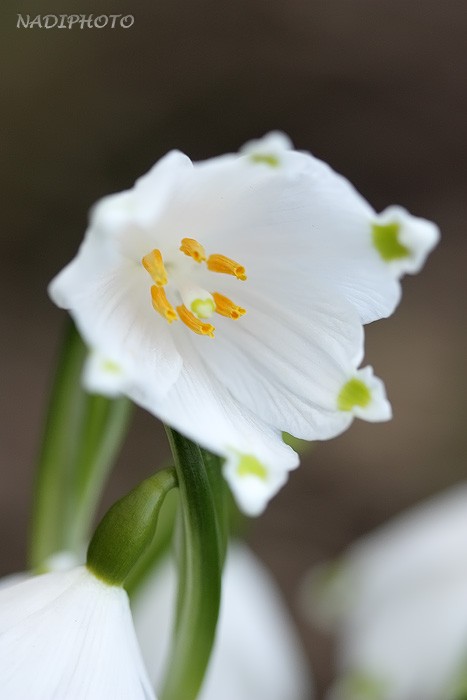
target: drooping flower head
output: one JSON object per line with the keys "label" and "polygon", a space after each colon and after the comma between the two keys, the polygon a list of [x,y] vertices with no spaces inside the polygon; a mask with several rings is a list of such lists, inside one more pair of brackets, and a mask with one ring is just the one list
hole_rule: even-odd
{"label": "drooping flower head", "polygon": [[306,585],[308,610],[312,618],[337,633],[337,663],[338,679],[326,697],[330,700],[359,700],[363,697],[378,700],[434,700],[464,697],[467,674],[467,530],[467,485],[463,484],[401,515],[351,546],[341,559],[313,570]]}
{"label": "drooping flower head", "polygon": [[120,586],[111,586],[98,579],[84,565],[70,570],[44,574],[0,589],[0,672],[2,696],[11,700],[64,698],[94,700],[156,700],[144,667],[134,630],[126,592]]}
{"label": "drooping flower head", "polygon": [[309,154],[295,152],[284,135],[274,134],[247,145],[240,154],[224,156],[195,164],[179,152],[171,152],[129,190],[103,199],[93,209],[87,234],[77,256],[53,281],[50,294],[59,305],[69,309],[93,355],[86,374],[89,388],[107,393],[123,392],[186,435],[227,459],[223,470],[241,506],[250,514],[259,513],[298,463],[298,456],[281,441],[282,430],[309,440],[330,438],[347,428],[354,415],[382,421],[391,415],[382,384],[372,378],[371,370],[357,370],[363,356],[363,323],[392,313],[399,298],[399,275],[419,268],[438,236],[435,225],[409,216],[402,209],[388,210],[379,217],[346,180]]}

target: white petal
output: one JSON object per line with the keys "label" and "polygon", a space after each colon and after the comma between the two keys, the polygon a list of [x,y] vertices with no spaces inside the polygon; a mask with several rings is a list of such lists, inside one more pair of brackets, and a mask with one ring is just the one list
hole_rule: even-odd
{"label": "white petal", "polygon": [[197,343],[197,349],[202,355],[207,366],[228,389],[236,399],[260,417],[263,421],[303,439],[326,439],[343,431],[351,422],[350,417],[337,410],[336,397],[349,372],[358,365],[362,356],[363,338],[362,327],[353,309],[317,287],[306,315],[298,315],[295,311],[262,296],[247,291],[243,294],[239,292],[236,299],[247,309],[247,314],[236,322],[227,321],[220,324],[216,339],[210,345]]}
{"label": "white petal", "polygon": [[268,153],[281,154],[287,151],[293,150],[293,145],[291,140],[284,132],[276,131],[271,131],[262,138],[251,140],[244,144],[240,149],[240,153],[251,154],[259,153],[261,154]]}
{"label": "white petal", "polygon": [[257,274],[283,286],[290,282],[300,283],[306,295],[310,280],[339,291],[357,310],[363,323],[387,316],[393,312],[400,298],[400,285],[373,245],[371,225],[376,216],[373,209],[346,179],[335,172],[326,164],[307,153],[284,150],[284,167],[251,167],[250,159],[216,159],[195,165],[191,197],[200,203],[204,213],[197,217],[191,208],[191,219],[202,224],[196,234],[210,246],[215,240],[220,250],[233,245],[231,252],[224,253],[235,258],[235,254],[252,273],[251,280]]}
{"label": "white petal", "polygon": [[[144,175],[138,179],[132,189],[102,198],[91,210],[90,221],[90,229],[95,230],[98,235],[112,237],[122,245],[127,253],[132,254],[138,260],[145,254],[157,246],[153,236],[155,224],[170,205],[175,193],[185,179],[190,177],[194,165],[187,156],[177,151],[172,151],[162,158]],[[133,236],[127,235],[130,230]]]}
{"label": "white petal", "polygon": [[240,154],[246,156],[250,167],[274,169],[285,169],[290,172],[296,169],[301,169],[303,162],[301,158],[297,158],[298,152],[293,150],[293,144],[287,135],[282,132],[277,131],[273,131],[261,138],[249,141],[240,150]]}
{"label": "white petal", "polygon": [[[415,698],[434,700],[450,696],[447,689],[464,666],[467,643],[467,565],[464,555],[467,545],[467,485],[463,485],[409,511],[353,545],[343,559],[337,576],[344,584],[347,609],[341,610],[339,649],[339,664],[344,679],[356,671],[383,683],[387,687],[384,696],[393,700],[411,700]],[[343,680],[333,691],[332,698],[347,698],[342,689],[346,685]]]}
{"label": "white petal", "polygon": [[128,381],[127,376],[122,368],[117,363],[102,355],[97,351],[91,351],[87,357],[83,373],[83,384],[86,390],[91,393],[101,394],[110,398],[115,398],[125,393]]}
{"label": "white petal", "polygon": [[119,257],[107,240],[96,236],[87,236],[77,256],[50,284],[49,293],[56,303],[69,310],[88,346],[120,367],[130,381],[140,377],[142,385],[148,385],[146,390],[162,397],[177,378],[181,368],[182,361],[175,348],[167,323],[152,308],[147,275],[142,267]]}
{"label": "white petal", "polygon": [[[348,405],[346,409],[341,407],[342,410],[362,419],[372,422],[388,421],[392,416],[392,411],[390,403],[387,399],[384,384],[380,379],[374,376],[372,367],[368,366],[354,372],[348,376],[340,392],[346,391],[349,386],[351,389],[354,384],[362,388],[367,395],[366,400],[360,403],[358,401],[358,396],[352,403],[352,396],[347,397],[345,401]],[[338,399],[338,404],[342,396],[342,392]]]}
{"label": "white petal", "polygon": [[387,263],[395,276],[400,277],[407,273],[414,274],[421,270],[429,254],[439,241],[440,235],[438,227],[432,222],[425,219],[416,217],[400,206],[389,206],[375,218],[375,223],[382,225],[394,223],[399,225],[398,241],[408,249],[408,256],[394,259]]}
{"label": "white petal", "polygon": [[345,652],[341,653],[340,664],[341,668],[358,670],[371,678],[380,679],[388,689],[386,697],[396,700],[411,700],[416,697],[431,700],[446,697],[444,693],[460,671],[465,660],[465,652],[467,641],[467,603],[465,593],[466,579],[446,580],[442,590],[437,584],[436,579],[427,581],[415,589],[412,594],[401,597],[396,596],[380,602],[378,609],[368,613],[367,617],[358,619],[348,626]]}
{"label": "white petal", "polygon": [[[233,543],[229,549],[223,576],[223,593],[218,628],[214,650],[199,700],[308,700],[312,698],[309,674],[303,652],[291,619],[283,604],[279,590],[266,569],[245,545]],[[159,687],[163,672],[161,660],[167,656],[175,602],[176,578],[172,562],[167,561],[160,566],[138,595],[134,604],[135,625],[149,673]]]}
{"label": "white petal", "polygon": [[2,691],[9,700],[23,700],[31,696],[36,700],[50,700],[54,698],[85,698],[89,700],[126,700],[130,698],[148,700],[155,698],[145,671],[135,636],[126,593],[120,588],[108,586],[99,581],[82,566],[69,571],[41,575],[0,591],[0,676],[2,680]]}
{"label": "white petal", "polygon": [[[244,513],[252,517],[262,515],[269,501],[285,484],[288,478],[288,471],[283,468],[275,468],[261,462],[249,454],[240,454],[234,451],[230,451],[223,466],[223,474],[230,487],[237,502],[241,507]],[[253,463],[254,467],[249,469],[243,465]]]}
{"label": "white petal", "polygon": [[[298,466],[299,456],[282,441],[281,432],[264,423],[250,411],[236,402],[223,385],[216,380],[203,364],[194,349],[185,361],[183,369],[176,383],[160,403],[141,404],[162,420],[211,451],[229,460],[224,473],[233,486],[236,477],[232,468],[235,461],[233,455],[251,455],[264,466],[268,476],[254,487],[250,478],[244,482],[239,475],[240,483],[235,485],[234,492],[240,506],[245,512],[259,514],[286,478],[286,472]],[[208,338],[200,338],[206,342],[215,342]],[[252,487],[251,494],[247,484]]]}

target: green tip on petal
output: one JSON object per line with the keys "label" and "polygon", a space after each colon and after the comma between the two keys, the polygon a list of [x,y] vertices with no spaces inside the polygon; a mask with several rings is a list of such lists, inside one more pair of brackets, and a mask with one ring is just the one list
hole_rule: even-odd
{"label": "green tip on petal", "polygon": [[267,154],[255,153],[250,155],[250,160],[254,163],[258,163],[268,165],[269,167],[276,168],[280,166],[280,161],[278,157],[272,154]]}
{"label": "green tip on petal", "polygon": [[237,468],[237,472],[240,477],[254,476],[264,481],[267,479],[268,472],[262,463],[252,455],[242,455]]}
{"label": "green tip on petal", "polygon": [[372,224],[372,230],[373,244],[381,256],[386,262],[409,257],[411,252],[406,246],[401,243],[398,238],[400,231],[400,225],[396,222],[385,224]]}
{"label": "green tip on petal", "polygon": [[107,372],[114,374],[121,374],[122,370],[120,366],[115,362],[107,359],[102,362],[102,369]]}
{"label": "green tip on petal", "polygon": [[203,319],[210,318],[215,310],[215,304],[213,300],[209,298],[205,299],[198,299],[194,300],[191,304],[191,310],[198,318]]}
{"label": "green tip on petal", "polygon": [[366,673],[360,671],[356,671],[349,675],[345,680],[345,689],[346,693],[345,697],[351,700],[383,700],[386,696],[387,685],[383,680]]}
{"label": "green tip on petal", "polygon": [[353,378],[344,385],[339,394],[338,399],[338,408],[342,411],[351,411],[356,406],[365,407],[371,402],[371,392],[364,382],[355,378]]}

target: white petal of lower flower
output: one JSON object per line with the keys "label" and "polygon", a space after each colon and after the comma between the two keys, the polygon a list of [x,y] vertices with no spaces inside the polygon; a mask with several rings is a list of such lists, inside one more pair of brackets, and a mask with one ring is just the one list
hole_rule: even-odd
{"label": "white petal of lower flower", "polygon": [[464,554],[467,548],[467,485],[456,488],[398,517],[374,533],[355,543],[336,566],[334,574],[328,577],[329,587],[324,586],[325,572],[314,572],[311,582],[314,593],[314,607],[319,609],[320,601],[341,609],[333,622],[338,635],[338,660],[341,677],[329,696],[333,700],[353,700],[360,697],[357,693],[358,686],[380,688],[375,696],[384,700],[437,700],[450,697],[457,678],[465,674],[467,647],[467,564]]}
{"label": "white petal of lower flower", "polygon": [[65,698],[93,700],[155,700],[136,639],[127,596],[123,589],[107,585],[96,578],[83,566],[71,570],[40,575],[0,590],[0,674],[2,695],[9,700],[61,700]]}
{"label": "white petal of lower flower", "polygon": [[[204,684],[198,700],[310,700],[312,696],[310,677],[304,653],[289,615],[281,599],[280,592],[266,569],[247,547],[239,543],[230,546],[223,577],[223,594],[215,646]],[[148,671],[156,686],[160,685],[163,674],[164,661],[167,657],[173,620],[176,586],[175,570],[171,561],[166,561],[154,572],[134,601],[133,608],[136,630]]]}

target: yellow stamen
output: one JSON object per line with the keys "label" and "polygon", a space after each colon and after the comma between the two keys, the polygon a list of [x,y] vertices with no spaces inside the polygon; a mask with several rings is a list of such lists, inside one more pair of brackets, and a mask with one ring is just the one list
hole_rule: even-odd
{"label": "yellow stamen", "polygon": [[183,305],[177,307],[178,314],[183,323],[192,331],[200,335],[208,335],[209,337],[214,338],[215,327],[208,323],[205,323],[200,320]]}
{"label": "yellow stamen", "polygon": [[158,286],[162,286],[166,285],[168,280],[166,271],[160,250],[155,249],[142,258],[142,263],[144,267],[150,275],[154,282]]}
{"label": "yellow stamen", "polygon": [[213,296],[216,306],[215,311],[219,314],[226,317],[236,320],[238,319],[246,313],[245,309],[235,304],[228,298],[223,295],[213,291],[212,297]]}
{"label": "yellow stamen", "polygon": [[151,295],[153,308],[165,318],[170,323],[177,319],[177,313],[168,300],[164,289],[155,285],[151,286]]}
{"label": "yellow stamen", "polygon": [[243,281],[247,279],[244,267],[235,261],[223,255],[215,254],[208,257],[207,262],[207,266],[210,271],[228,274],[230,274]]}
{"label": "yellow stamen", "polygon": [[206,260],[206,255],[204,247],[200,243],[194,239],[188,238],[183,238],[181,242],[180,250],[186,255],[193,258],[196,262],[200,263]]}

